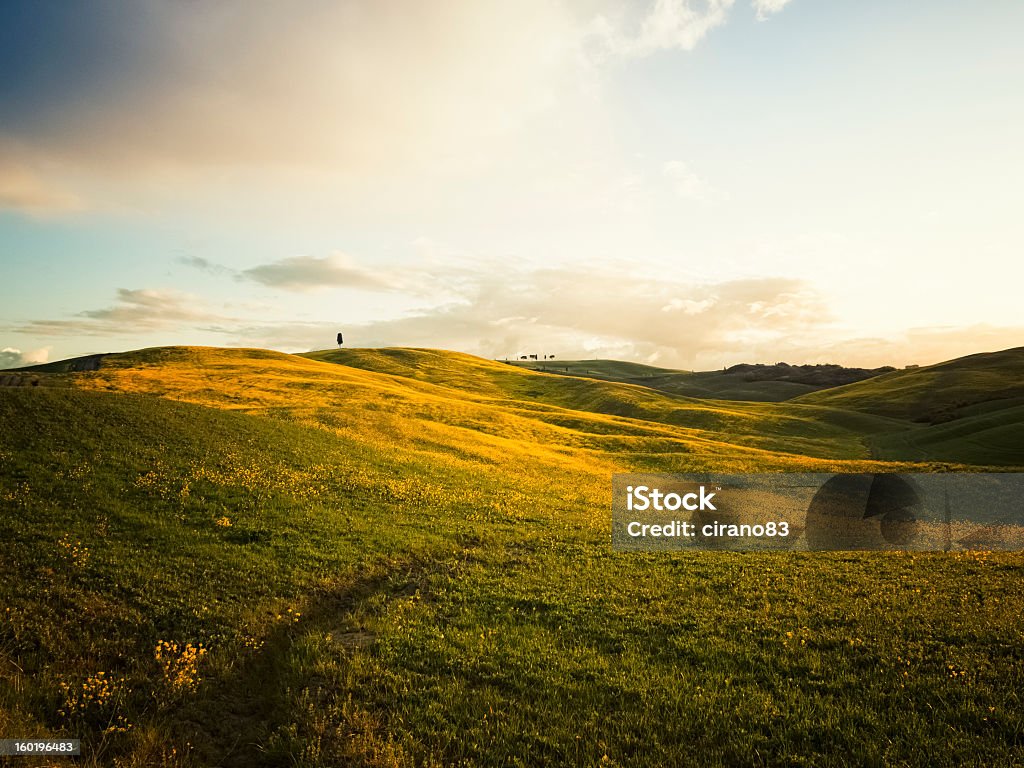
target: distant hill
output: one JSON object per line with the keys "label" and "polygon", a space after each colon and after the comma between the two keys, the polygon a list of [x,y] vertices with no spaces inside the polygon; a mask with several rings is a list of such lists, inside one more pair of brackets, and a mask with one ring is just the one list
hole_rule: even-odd
{"label": "distant hill", "polygon": [[97,370],[105,354],[93,354],[84,356],[46,363],[39,363],[11,370],[27,372],[65,373],[69,372]]}
{"label": "distant hill", "polygon": [[861,412],[910,422],[908,429],[871,437],[868,441],[872,454],[880,458],[898,457],[913,460],[946,460],[955,455],[959,461],[982,464],[1021,464],[1024,453],[1024,347],[996,352],[976,354],[931,366],[893,372],[870,380],[802,396],[792,402]]}
{"label": "distant hill", "polygon": [[[132,393],[296,421],[330,430],[341,429],[367,443],[441,456],[543,455],[563,461],[600,463],[604,468],[679,471],[694,467],[808,469],[852,461],[908,461],[991,466],[1024,466],[1024,395],[1022,350],[973,356],[927,368],[890,372],[862,381],[781,400],[785,390],[812,388],[836,377],[861,374],[832,366],[738,366],[723,372],[691,373],[615,361],[571,361],[560,375],[444,350],[402,348],[329,350],[293,355],[258,349],[164,347],[62,361],[31,367],[43,390],[70,388],[112,393]],[[700,397],[673,390],[708,393]]]}
{"label": "distant hill", "polygon": [[837,365],[739,364],[720,371],[690,372],[612,360],[532,361],[509,361],[512,365],[540,372],[579,376],[636,384],[665,392],[692,397],[763,402],[781,402],[815,391],[859,381],[895,370],[892,366],[875,369],[847,368]]}
{"label": "distant hill", "polygon": [[895,371],[869,380],[806,395],[798,398],[797,402],[846,408],[916,422],[938,424],[1003,408],[1024,404],[1024,346],[997,352],[976,354],[925,367]]}

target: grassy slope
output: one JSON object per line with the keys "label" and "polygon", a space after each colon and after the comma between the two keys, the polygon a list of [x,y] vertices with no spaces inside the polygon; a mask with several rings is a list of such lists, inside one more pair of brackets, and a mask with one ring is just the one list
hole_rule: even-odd
{"label": "grassy slope", "polygon": [[884,459],[943,461],[958,461],[980,465],[1003,466],[1024,466],[1024,406],[1018,405],[978,415],[964,416],[949,422],[873,437],[870,442],[874,456]]}
{"label": "grassy slope", "polygon": [[563,375],[571,375],[640,385],[671,394],[689,397],[762,402],[781,402],[834,385],[770,378],[771,372],[756,372],[757,375],[767,377],[760,380],[751,380],[755,372],[739,371],[708,371],[694,372],[674,370],[615,360],[543,361],[513,361],[509,364],[524,369]]}
{"label": "grassy slope", "polygon": [[799,402],[852,409],[902,419],[925,422],[955,418],[965,409],[980,403],[1024,397],[1024,347],[997,352],[972,355],[927,367],[897,371],[860,382],[802,396]]}
{"label": "grassy slope", "polygon": [[[901,423],[865,414],[815,406],[792,406],[750,402],[710,401],[655,391],[644,386],[572,376],[551,376],[463,354],[413,349],[355,349],[310,353],[302,357],[370,371],[383,371],[398,377],[491,398],[503,406],[528,407],[536,414],[549,414],[543,418],[586,419],[606,430],[609,423],[589,414],[596,414],[691,430],[690,434],[716,442],[749,446],[776,452],[788,452],[833,459],[869,458],[864,436],[903,428]],[[613,421],[616,432],[625,425]],[[551,406],[561,410],[549,411],[542,406]]]}
{"label": "grassy slope", "polygon": [[[773,421],[766,406],[703,415],[697,405],[640,397],[621,385],[591,397],[575,383],[529,374],[515,379],[477,359],[407,350],[363,355],[362,369],[259,351],[174,348],[110,357],[99,372],[51,376],[41,388],[0,390],[1,600],[9,610],[0,619],[0,734],[66,733],[87,738],[85,764],[160,765],[452,765],[576,764],[663,765],[748,764],[755,753],[767,764],[844,766],[853,754],[859,764],[986,765],[1021,762],[1021,664],[1022,562],[1019,556],[780,555],[616,556],[607,538],[608,473],[620,467],[722,470],[862,467],[714,439],[714,431],[576,410],[567,405],[638,408],[675,419],[675,410],[747,431],[724,437],[792,446],[790,413]],[[152,650],[159,639],[207,644],[196,689],[167,682]],[[67,693],[102,671],[118,691],[68,708]],[[843,421],[843,413],[810,407],[794,411]],[[848,425],[824,425],[840,447]]]}
{"label": "grassy slope", "polygon": [[868,440],[873,455],[883,458],[945,461],[953,458],[970,463],[1013,466],[1024,466],[1024,347],[999,352],[973,355],[929,367],[893,372],[867,381],[799,397],[794,404],[811,404],[844,409],[912,422],[906,430],[872,436]]}

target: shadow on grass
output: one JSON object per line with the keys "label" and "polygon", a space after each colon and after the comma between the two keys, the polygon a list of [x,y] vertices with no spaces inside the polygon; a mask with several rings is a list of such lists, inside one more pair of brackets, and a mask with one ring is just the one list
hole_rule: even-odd
{"label": "shadow on grass", "polygon": [[263,638],[263,646],[238,661],[228,672],[205,679],[198,695],[171,713],[174,741],[188,753],[197,765],[239,768],[250,766],[292,766],[320,762],[306,758],[300,753],[307,735],[299,731],[311,713],[299,711],[298,696],[304,689],[316,687],[319,682],[314,675],[296,672],[296,651],[307,638],[331,634],[339,655],[331,661],[344,664],[351,654],[371,652],[376,635],[358,627],[351,616],[379,594],[388,599],[408,595],[424,587],[427,568],[424,563],[408,563],[381,568],[334,588],[313,594],[304,604],[300,620],[282,622]]}

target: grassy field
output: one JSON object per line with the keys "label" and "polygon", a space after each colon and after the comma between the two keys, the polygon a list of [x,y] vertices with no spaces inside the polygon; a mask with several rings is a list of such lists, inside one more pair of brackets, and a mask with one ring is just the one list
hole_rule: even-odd
{"label": "grassy field", "polygon": [[[782,404],[698,400],[613,381],[541,374],[464,355],[430,350],[345,350],[294,356],[259,350],[164,348],[104,357],[98,371],[43,370],[39,388],[0,388],[0,736],[59,734],[84,739],[82,766],[896,765],[1024,765],[1024,557],[1019,553],[614,555],[609,544],[610,473],[627,470],[810,471],[919,470],[1024,464],[999,377],[980,379],[955,419],[933,425],[914,422],[917,410],[870,406],[888,393],[851,394]],[[1010,423],[999,453],[985,452],[996,430]]]}

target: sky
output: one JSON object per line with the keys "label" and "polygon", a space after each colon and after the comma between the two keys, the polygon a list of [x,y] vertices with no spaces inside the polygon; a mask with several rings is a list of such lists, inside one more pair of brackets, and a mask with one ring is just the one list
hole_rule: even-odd
{"label": "sky", "polygon": [[138,2],[29,0],[0,4],[0,368],[89,354],[172,344],[261,347],[293,352],[331,347],[339,330],[349,345],[447,348],[499,359],[527,354],[624,359],[702,371],[742,362],[837,363],[856,366],[928,364],[967,354],[1024,345],[1024,216],[1020,214],[1024,137],[1024,4],[1014,0],[966,3],[949,0],[600,0],[268,2],[249,0]]}

